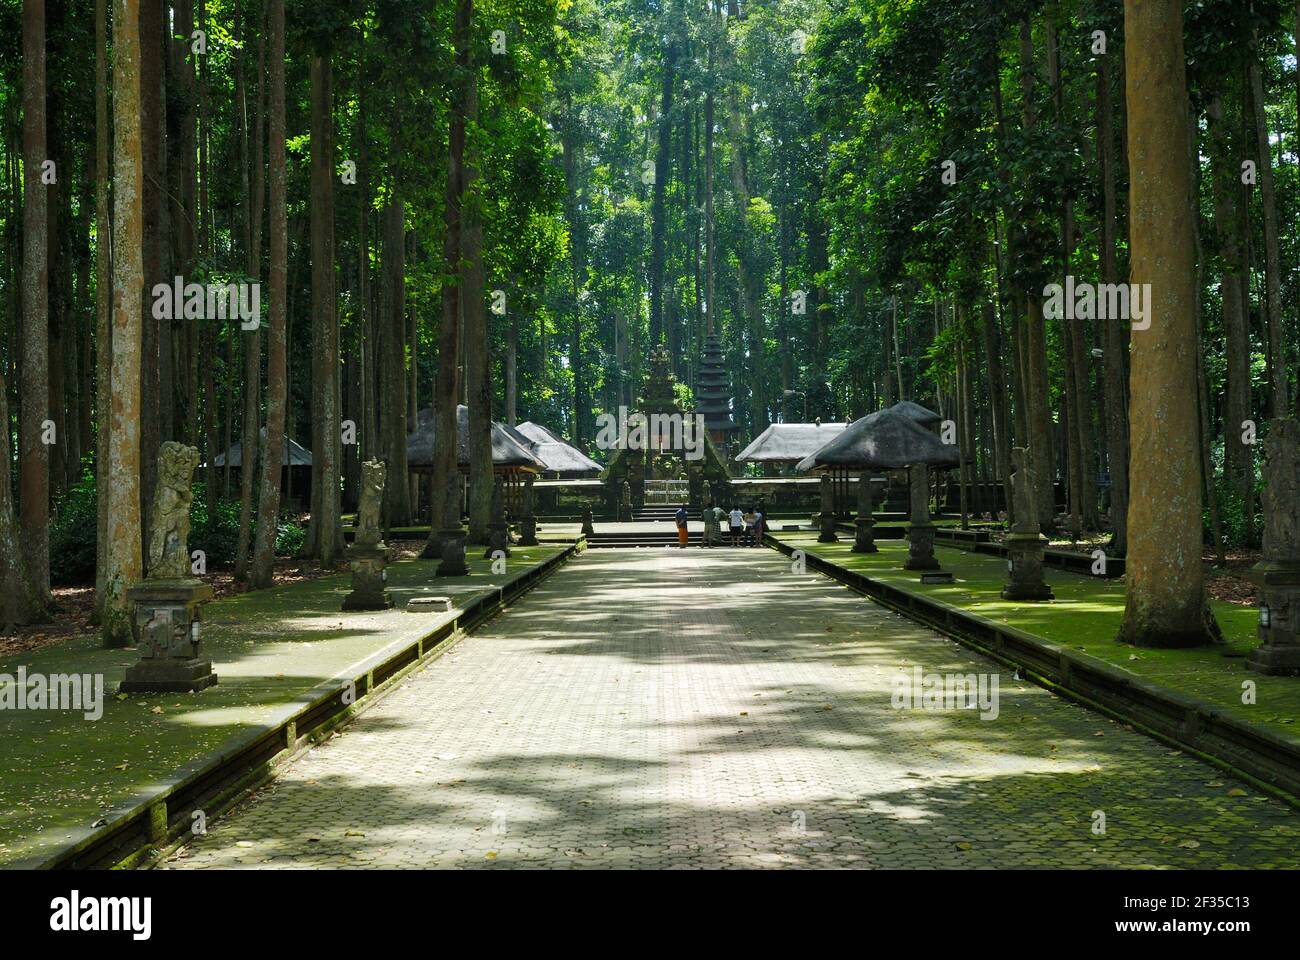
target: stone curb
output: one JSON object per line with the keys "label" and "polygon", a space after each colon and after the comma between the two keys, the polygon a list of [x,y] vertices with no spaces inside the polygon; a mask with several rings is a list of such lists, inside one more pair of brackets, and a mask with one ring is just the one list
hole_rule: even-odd
{"label": "stone curb", "polygon": [[415,641],[401,640],[372,654],[305,693],[304,704],[289,717],[271,723],[253,726],[214,750],[184,765],[173,775],[134,795],[100,828],[83,828],[83,835],[46,854],[5,864],[3,869],[90,869],[131,868],[149,859],[153,852],[179,843],[190,831],[192,813],[200,810],[209,821],[254,787],[269,780],[277,768],[395,688],[395,682],[438,656],[584,548],[582,540],[472,601]]}
{"label": "stone curb", "polygon": [[[1300,807],[1300,742],[1255,727],[1227,714],[1221,707],[1156,684],[1082,652],[1068,649],[1022,630],[993,621],[951,605],[866,576],[804,549],[808,566],[869,597],[888,608],[937,631],[1005,665],[1020,669],[1026,678],[1085,705],[1130,724],[1148,734],[1186,750],[1219,767],[1227,769],[1295,806]],[[789,557],[797,548],[767,535],[765,543]]]}

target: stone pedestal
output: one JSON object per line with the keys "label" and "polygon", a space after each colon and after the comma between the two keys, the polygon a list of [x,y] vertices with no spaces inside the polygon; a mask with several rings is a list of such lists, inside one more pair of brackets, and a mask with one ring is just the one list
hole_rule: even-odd
{"label": "stone pedestal", "polygon": [[940,569],[940,565],[934,554],[934,525],[928,522],[921,523],[911,523],[907,525],[906,531],[909,550],[908,557],[904,564],[904,569],[926,571]]}
{"label": "stone pedestal", "polygon": [[940,570],[940,565],[934,554],[934,525],[930,522],[929,509],[928,470],[924,464],[909,466],[910,522],[905,529],[910,553],[904,564],[904,569],[921,571]]}
{"label": "stone pedestal", "polygon": [[1264,447],[1263,541],[1262,558],[1252,569],[1248,577],[1261,588],[1258,632],[1261,644],[1248,655],[1248,666],[1253,671],[1274,675],[1300,675],[1300,423],[1291,418],[1269,420]]}
{"label": "stone pedestal", "polygon": [[1258,632],[1261,645],[1250,652],[1247,663],[1250,670],[1269,675],[1300,675],[1300,566],[1261,562],[1251,570],[1250,579],[1261,587],[1261,599]]}
{"label": "stone pedestal", "polygon": [[839,541],[835,529],[835,521],[832,480],[829,474],[823,473],[820,478],[820,500],[821,508],[817,518],[819,529],[818,542],[827,543]]}
{"label": "stone pedestal", "polygon": [[440,577],[447,576],[464,576],[470,573],[466,560],[465,546],[466,538],[466,531],[460,527],[454,528],[444,528],[439,534],[443,544],[443,555],[435,574]]}
{"label": "stone pedestal", "polygon": [[878,552],[873,533],[874,521],[872,517],[873,501],[869,474],[864,472],[859,479],[858,496],[859,513],[855,520],[855,538],[851,553],[874,553]]}
{"label": "stone pedestal", "polygon": [[135,605],[134,631],[141,660],[128,668],[119,687],[120,693],[157,692],[189,692],[201,690],[218,682],[210,660],[200,657],[200,605],[214,595],[211,586],[196,579],[178,578],[148,580],[128,590],[128,597]]}
{"label": "stone pedestal", "polygon": [[1039,532],[1012,532],[1007,537],[1006,544],[1008,551],[1008,581],[1001,592],[1003,599],[1025,601],[1046,601],[1054,599],[1054,595],[1043,578],[1044,552],[1047,541]]}
{"label": "stone pedestal", "polygon": [[387,554],[386,547],[381,543],[371,546],[355,545],[346,550],[344,555],[350,566],[352,577],[352,591],[344,598],[341,609],[345,611],[354,611],[388,609],[394,604],[386,589],[386,576]]}
{"label": "stone pedestal", "polygon": [[520,519],[520,536],[518,546],[534,546],[539,544],[536,535],[535,499],[533,484],[533,478],[529,477],[525,484],[523,494],[523,513]]}
{"label": "stone pedestal", "polygon": [[539,544],[536,534],[536,518],[530,515],[521,518],[520,525],[520,535],[518,543],[519,546],[535,546]]}
{"label": "stone pedestal", "polygon": [[585,536],[594,535],[594,523],[591,509],[588,508],[583,511],[582,518],[582,524],[581,533]]}

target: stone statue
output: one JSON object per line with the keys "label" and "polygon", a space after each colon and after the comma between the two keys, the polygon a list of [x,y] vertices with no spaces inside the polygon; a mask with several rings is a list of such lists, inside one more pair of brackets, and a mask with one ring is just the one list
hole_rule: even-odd
{"label": "stone statue", "polygon": [[198,449],[168,440],[159,449],[157,486],[151,508],[148,577],[126,591],[135,608],[133,628],[140,659],[128,667],[119,688],[120,693],[196,692],[218,682],[210,660],[201,656],[201,606],[214,595],[212,586],[192,576],[188,543],[192,497],[192,477],[199,460]]}
{"label": "stone statue", "polygon": [[1029,448],[1015,447],[1012,451],[1013,472],[1012,477],[1012,505],[1013,521],[1012,530],[1019,533],[1032,533],[1036,534],[1040,532],[1035,500],[1032,463]]}
{"label": "stone statue", "polygon": [[1047,542],[1039,530],[1034,492],[1032,451],[1028,448],[1016,447],[1012,451],[1012,492],[1013,525],[1005,541],[1008,559],[1008,579],[1001,593],[1003,599],[1029,601],[1046,601],[1054,599],[1054,595],[1044,578],[1044,559]]}
{"label": "stone statue", "polygon": [[149,579],[184,579],[190,577],[191,561],[188,546],[192,497],[192,475],[199,461],[198,449],[174,441],[162,443],[158,459],[158,477],[151,513],[148,574]]}
{"label": "stone statue", "polygon": [[380,516],[386,479],[386,464],[379,460],[372,459],[361,464],[361,489],[356,521],[354,544],[363,547],[375,547],[382,546],[382,534],[380,524]]}

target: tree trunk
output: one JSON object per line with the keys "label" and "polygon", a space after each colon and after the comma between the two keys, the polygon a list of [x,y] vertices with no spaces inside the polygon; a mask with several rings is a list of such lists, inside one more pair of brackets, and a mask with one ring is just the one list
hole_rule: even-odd
{"label": "tree trunk", "polygon": [[[466,144],[462,191],[461,303],[466,348],[465,357],[467,384],[469,469],[468,543],[486,544],[493,485],[493,468],[491,454],[491,426],[493,395],[488,325],[484,297],[484,278],[482,252],[483,220],[479,181],[477,144],[471,137]],[[475,57],[469,57],[470,70],[466,78],[466,118],[468,128],[472,130],[477,121],[478,105]]]}
{"label": "tree trunk", "polygon": [[665,332],[663,314],[666,235],[666,189],[670,158],[673,103],[677,45],[674,39],[669,42],[665,51],[662,72],[660,112],[658,127],[658,140],[652,189],[651,226],[651,257],[649,277],[650,295],[650,342],[652,347],[663,341]]}
{"label": "tree trunk", "polygon": [[316,437],[312,467],[313,497],[320,513],[314,511],[310,520],[315,530],[313,555],[324,569],[333,569],[342,551],[340,490],[341,432],[339,366],[339,334],[336,309],[334,258],[332,67],[330,55],[317,53],[310,57],[311,97],[311,200],[312,314],[315,361],[313,388],[317,403],[312,416]]}
{"label": "tree trunk", "polygon": [[405,205],[400,193],[399,174],[395,170],[384,225],[384,269],[387,288],[386,319],[383,335],[384,367],[382,378],[383,401],[380,406],[387,473],[384,494],[384,522],[386,528],[405,526],[411,523],[411,507],[406,454],[407,387],[405,301],[405,272],[404,241]]}
{"label": "tree trunk", "polygon": [[[44,423],[51,416],[45,398],[49,397],[48,234],[48,189],[42,179],[47,153],[46,123],[45,16],[44,0],[24,0],[22,9],[23,85],[23,280],[22,313],[23,320],[21,381],[22,402],[20,440],[20,527],[25,570],[42,604],[50,603],[49,554],[48,549],[50,452]],[[55,435],[55,443],[63,443],[64,437]]]}
{"label": "tree trunk", "polygon": [[1134,448],[1143,452],[1142,466],[1131,473],[1126,605],[1120,640],[1141,646],[1168,647],[1196,645],[1218,637],[1218,628],[1208,607],[1202,565],[1202,506],[1197,413],[1197,295],[1196,240],[1189,165],[1189,107],[1186,84],[1181,3],[1176,0],[1125,0],[1126,72],[1131,179],[1131,282],[1150,285],[1146,329],[1133,331],[1130,424]]}
{"label": "tree trunk", "polygon": [[[243,422],[241,440],[241,496],[240,519],[234,574],[237,581],[246,581],[248,577],[259,454],[259,426],[261,403],[261,322],[245,336],[244,361]],[[265,100],[265,30],[258,30],[257,83],[252,125],[252,190],[245,204],[247,245],[246,256],[246,272],[251,282],[260,282],[262,220],[265,192],[263,121]],[[247,52],[240,52],[241,61]]]}
{"label": "tree trunk", "polygon": [[1231,144],[1230,124],[1225,119],[1222,97],[1216,95],[1207,106],[1207,111],[1215,226],[1223,272],[1220,280],[1223,309],[1225,376],[1223,405],[1224,453],[1225,472],[1231,485],[1246,502],[1251,496],[1251,448],[1241,440],[1246,423],[1252,415],[1251,355],[1247,315],[1244,307],[1247,282],[1242,245],[1244,221],[1238,195],[1241,186],[1240,173]]}
{"label": "tree trunk", "polygon": [[1281,292],[1281,273],[1271,144],[1266,119],[1263,81],[1258,59],[1258,50],[1249,54],[1248,71],[1255,125],[1255,141],[1264,231],[1266,274],[1266,295],[1265,328],[1267,332],[1270,381],[1271,414],[1273,418],[1286,417],[1290,412],[1289,385],[1282,325]]}
{"label": "tree trunk", "polygon": [[96,187],[96,226],[95,271],[96,279],[95,380],[97,533],[95,606],[92,622],[97,625],[101,622],[107,578],[109,421],[111,362],[111,294],[112,284],[109,174],[108,33],[108,0],[96,0],[96,154],[95,165]]}
{"label": "tree trunk", "polygon": [[441,293],[442,310],[439,327],[438,369],[434,401],[434,439],[431,468],[433,489],[430,534],[421,555],[425,559],[441,559],[443,550],[442,529],[459,529],[461,520],[460,512],[457,453],[457,408],[460,391],[461,288],[457,281],[461,259],[461,215],[466,128],[465,117],[468,92],[468,69],[472,58],[469,50],[472,0],[461,0],[457,8],[454,39],[458,70],[449,107],[448,154],[444,209],[443,268],[452,281],[444,284]]}
{"label": "tree trunk", "polygon": [[[1103,321],[1105,338],[1103,375],[1106,389],[1107,459],[1111,486],[1109,516],[1112,534],[1108,549],[1113,555],[1124,556],[1127,551],[1128,469],[1129,458],[1127,369],[1128,345],[1128,319],[1120,317],[1111,317]],[[1116,178],[1113,147],[1113,106],[1108,54],[1098,59],[1098,161],[1103,199],[1100,246],[1101,278],[1103,283],[1114,284],[1120,282],[1117,260]]]}
{"label": "tree trunk", "polygon": [[267,10],[270,43],[269,60],[269,146],[270,218],[269,312],[267,363],[267,434],[262,469],[257,528],[251,574],[252,586],[263,588],[271,586],[280,508],[280,481],[287,400],[286,358],[287,306],[287,246],[285,115],[285,27],[284,0],[269,0]]}
{"label": "tree trunk", "polygon": [[112,272],[113,287],[108,458],[107,536],[105,587],[101,627],[104,646],[119,647],[131,643],[133,614],[126,592],[142,576],[141,483],[141,375],[143,276],[142,253],[142,200],[143,178],[139,10],[139,0],[113,0],[113,75],[114,154]]}

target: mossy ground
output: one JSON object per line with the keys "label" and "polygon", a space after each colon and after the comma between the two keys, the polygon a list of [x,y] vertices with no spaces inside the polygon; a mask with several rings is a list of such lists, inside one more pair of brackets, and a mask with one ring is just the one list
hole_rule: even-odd
{"label": "mossy ground", "polygon": [[409,614],[403,609],[410,596],[430,593],[450,595],[457,607],[555,555],[561,547],[514,548],[504,575],[493,575],[481,549],[470,549],[468,578],[434,579],[434,561],[406,561],[390,564],[388,585],[396,604],[392,610],[344,614],[338,609],[351,584],[347,573],[215,601],[204,607],[203,652],[212,659],[220,683],[200,693],[114,696],[125,669],[137,659],[134,649],[105,650],[90,636],[0,660],[0,674],[14,675],[20,665],[32,673],[103,673],[105,697],[103,717],[93,722],[74,712],[0,710],[0,864],[37,855],[67,841],[75,829],[91,827],[99,818],[197,758],[219,749],[252,725],[276,722],[301,707],[311,689],[398,641],[410,642],[456,614]]}
{"label": "mossy ground", "polygon": [[[1057,599],[1043,604],[1002,600],[1000,593],[1006,577],[1006,559],[948,547],[935,547],[943,569],[954,574],[955,583],[921,585],[918,573],[901,568],[907,551],[906,541],[879,541],[877,554],[852,554],[852,536],[831,544],[820,544],[811,533],[777,533],[773,535],[792,546],[896,587],[902,587],[1090,655],[1151,681],[1222,707],[1233,716],[1293,739],[1300,739],[1300,678],[1265,676],[1246,669],[1246,656],[1257,644],[1257,613],[1254,607],[1218,602],[1211,605],[1227,641],[1224,645],[1174,650],[1136,648],[1115,641],[1124,609],[1125,581],[1094,578],[1048,567],[1045,576]],[[1241,703],[1246,679],[1256,683],[1256,703],[1249,705]]]}

